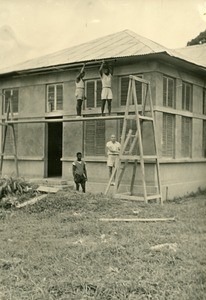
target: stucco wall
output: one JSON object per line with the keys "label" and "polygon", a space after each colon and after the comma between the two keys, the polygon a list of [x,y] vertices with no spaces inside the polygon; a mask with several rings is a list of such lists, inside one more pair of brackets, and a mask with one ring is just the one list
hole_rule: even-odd
{"label": "stucco wall", "polygon": [[[151,61],[142,61],[126,65],[116,62],[114,64],[113,93],[114,96],[112,106],[112,112],[124,112],[125,108],[120,106],[120,80],[121,76],[133,74],[143,74],[144,78],[150,81],[155,114],[158,147],[158,151],[161,158],[162,134],[162,117],[164,111],[174,114],[176,127],[175,132],[175,158],[169,162],[163,158],[161,164],[161,173],[164,187],[163,192],[166,198],[170,198],[196,190],[200,187],[206,189],[206,170],[206,161],[202,156],[202,89],[205,84],[205,79],[198,75],[190,73],[170,64]],[[76,116],[76,101],[74,96],[75,90],[74,79],[77,73],[77,69],[75,70],[49,73],[42,75],[31,75],[1,80],[0,85],[0,91],[5,88],[19,88],[19,111],[18,118],[32,118],[61,117],[65,118]],[[18,150],[20,175],[24,176],[41,177],[47,176],[45,170],[47,155],[46,151],[47,143],[47,134],[46,125],[42,123],[40,124],[26,124],[18,126]],[[84,154],[84,129],[83,122],[76,123],[63,123],[63,132],[62,177],[68,180],[72,180],[71,165],[77,151],[82,151]],[[64,102],[62,111],[51,113],[46,113],[46,85],[52,83],[64,83],[63,94]],[[108,179],[108,171],[106,165],[106,156],[100,157],[84,157],[87,162],[89,177],[91,181],[95,181],[106,183]],[[181,115],[192,117],[192,155],[190,159],[186,161],[181,157]],[[176,109],[166,109],[162,107],[163,103],[163,88],[162,79],[163,75],[170,76],[176,79]],[[193,112],[181,112],[182,80],[193,84]],[[151,130],[148,130],[148,125],[145,125],[143,142],[145,154],[154,154],[154,144],[151,140]],[[105,139],[108,141],[111,134],[115,134],[120,137],[119,126],[119,121],[106,121]],[[15,170],[13,161],[8,156],[4,162],[3,174],[12,174]],[[94,79],[99,78],[98,67],[86,68],[86,74],[85,79]],[[154,167],[150,166],[147,171],[147,180],[149,184],[154,181],[155,177]],[[89,109],[84,111],[85,114],[100,113],[100,108]],[[124,181],[126,182],[130,175],[131,171],[131,164],[126,171]],[[2,102],[0,108],[2,112]]]}

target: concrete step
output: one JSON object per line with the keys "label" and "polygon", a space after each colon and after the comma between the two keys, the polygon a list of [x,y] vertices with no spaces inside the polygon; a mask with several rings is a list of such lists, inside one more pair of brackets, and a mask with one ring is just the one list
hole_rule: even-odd
{"label": "concrete step", "polygon": [[40,186],[53,187],[60,189],[61,190],[70,187],[70,188],[74,186],[73,185],[72,183],[66,180],[60,179],[62,178],[31,178],[27,180],[34,184],[36,184]]}

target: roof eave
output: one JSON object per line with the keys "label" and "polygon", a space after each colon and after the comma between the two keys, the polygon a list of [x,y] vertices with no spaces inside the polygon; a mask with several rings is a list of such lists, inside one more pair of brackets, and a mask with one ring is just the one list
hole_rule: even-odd
{"label": "roof eave", "polygon": [[[139,55],[135,55],[111,57],[105,57],[104,59],[110,62],[113,61],[122,60],[120,61],[126,60],[131,57],[135,59],[144,59],[145,57],[150,58],[154,58],[159,57],[165,61],[168,60],[172,62],[182,66],[189,70],[197,72],[206,73],[206,68],[195,63],[187,61],[186,59],[180,58],[173,55],[172,55],[166,51],[162,51],[164,52],[157,52],[146,54]],[[43,67],[34,68],[22,70],[17,70],[6,73],[4,73],[0,74],[0,77],[18,76],[22,76],[30,74],[34,75],[38,73],[43,73],[60,71],[64,71],[70,69],[74,69],[80,67],[83,63],[87,63],[87,66],[94,67],[102,61],[102,57],[101,59],[95,59],[87,61],[81,61],[77,62],[69,63],[54,65]]]}

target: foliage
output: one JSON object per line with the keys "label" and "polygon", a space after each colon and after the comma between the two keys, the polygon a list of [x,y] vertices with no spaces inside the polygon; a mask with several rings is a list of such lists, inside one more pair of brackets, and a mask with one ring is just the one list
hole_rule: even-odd
{"label": "foliage", "polygon": [[200,32],[200,34],[187,43],[187,46],[189,46],[201,44],[206,43],[206,30],[202,32]]}
{"label": "foliage", "polygon": [[4,207],[7,208],[15,205],[17,198],[15,197],[18,197],[18,201],[20,199],[22,195],[27,194],[31,197],[31,195],[35,193],[35,188],[32,184],[28,182],[23,178],[18,178],[7,176],[3,176],[5,177],[0,178],[0,207]]}

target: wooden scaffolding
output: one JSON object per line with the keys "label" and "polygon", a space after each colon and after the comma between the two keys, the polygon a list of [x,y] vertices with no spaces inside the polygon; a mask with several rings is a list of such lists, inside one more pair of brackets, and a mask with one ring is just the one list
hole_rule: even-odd
{"label": "wooden scaffolding", "polygon": [[[41,123],[70,122],[84,122],[92,120],[123,120],[123,125],[121,137],[121,148],[118,160],[104,194],[108,194],[111,183],[115,177],[115,185],[113,191],[114,197],[123,199],[138,200],[148,202],[148,200],[157,199],[162,203],[161,189],[160,170],[159,166],[155,124],[153,108],[151,93],[150,82],[130,74],[125,113],[125,115],[102,116],[94,117],[71,118],[55,119],[33,119],[15,120],[13,117],[12,96],[7,100],[6,118],[4,123],[0,123],[3,127],[3,136],[0,167],[0,175],[2,175],[4,157],[8,127],[10,127],[12,132],[13,142],[15,169],[16,167],[16,176],[19,177],[19,172],[17,152],[17,145],[14,124]],[[143,126],[146,123],[150,123],[152,127],[152,136],[154,139],[154,155],[146,155],[145,156],[143,146],[144,133]],[[156,175],[156,193],[148,193],[147,189],[145,167],[147,163],[155,165]],[[132,176],[130,186],[130,191],[126,193],[118,193],[126,167],[131,163],[133,164]],[[143,195],[139,196],[134,193],[135,182],[138,165],[140,165],[140,172],[143,189]],[[143,101],[141,105],[138,104],[136,90],[136,82],[140,82],[145,88],[143,89],[144,93]],[[135,130],[129,127],[131,121],[135,122],[136,126]]]}
{"label": "wooden scaffolding", "polygon": [[[121,145],[120,154],[106,189],[105,193],[107,196],[111,185],[115,178],[115,184],[113,190],[114,197],[121,199],[138,200],[147,202],[154,199],[158,200],[162,203],[160,172],[158,150],[157,144],[156,131],[152,100],[150,82],[138,77],[130,75],[125,113],[121,137]],[[121,188],[122,179],[126,169],[129,165],[129,163],[133,163],[133,168],[131,176],[130,188],[129,192],[124,193],[118,192]],[[155,172],[154,176],[155,181],[154,188],[155,192],[151,193],[148,192],[147,184],[146,167],[150,166],[154,164]],[[136,175],[138,166],[139,164],[140,174],[143,192],[141,193],[134,191]],[[136,82],[141,82],[143,87],[144,96],[141,105],[138,104],[136,89]],[[153,154],[144,154],[144,142],[147,138],[148,135],[151,145],[153,140]],[[133,127],[136,128],[132,130],[131,125],[131,121],[133,121]],[[151,125],[146,125],[145,123],[149,124]],[[145,125],[147,126],[145,131]]]}

